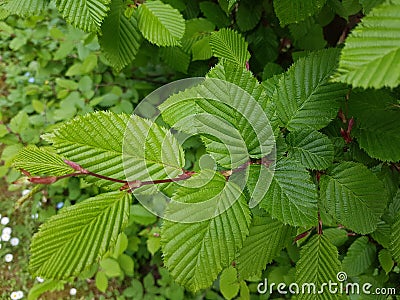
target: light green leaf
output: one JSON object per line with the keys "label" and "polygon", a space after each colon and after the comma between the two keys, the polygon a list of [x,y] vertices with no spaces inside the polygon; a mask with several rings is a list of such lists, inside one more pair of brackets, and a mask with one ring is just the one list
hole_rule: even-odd
{"label": "light green leaf", "polygon": [[210,44],[210,38],[211,37],[207,36],[193,43],[191,50],[192,50],[192,59],[193,61],[200,60],[206,60],[212,57],[213,53]]}
{"label": "light green leaf", "polygon": [[115,259],[108,257],[100,261],[100,266],[107,276],[108,277],[117,277],[121,275],[122,273],[122,271],[119,264]]}
{"label": "light green leaf", "polygon": [[46,148],[39,148],[33,145],[31,145],[21,150],[16,156],[13,163],[14,168],[19,169],[23,169],[27,171],[32,175],[49,175],[58,176],[63,175],[75,172],[72,168],[64,162],[62,158],[55,153],[47,150]]}
{"label": "light green leaf", "polygon": [[[176,281],[191,291],[196,291],[210,286],[224,268],[228,267],[235,258],[243,244],[244,240],[248,233],[248,228],[250,224],[250,212],[243,195],[240,191],[238,186],[227,180],[220,174],[205,170],[193,177],[183,182],[172,199],[180,203],[188,203],[205,206],[204,210],[196,208],[194,211],[180,210],[173,206],[168,208],[165,215],[167,219],[181,213],[186,222],[174,222],[165,220],[161,232],[161,239],[165,265],[169,270]],[[214,216],[206,220],[194,223],[188,223],[198,214],[202,215],[206,209],[210,209]],[[209,200],[214,200],[212,205],[208,205]]]}
{"label": "light green leaf", "polygon": [[[95,173],[121,180],[142,180],[163,179],[169,176],[174,177],[182,173],[184,162],[183,151],[174,137],[170,132],[148,120],[135,116],[131,118],[127,115],[108,112],[97,112],[78,117],[62,125],[52,133],[45,136],[46,140],[51,142],[60,155]],[[92,177],[85,177],[87,181],[94,182],[100,186],[118,190],[122,184]]]}
{"label": "light green leaf", "polygon": [[276,161],[275,173],[270,186],[264,198],[260,204],[260,206],[270,213],[272,217],[277,219],[286,224],[297,226],[317,225],[317,192],[315,184],[312,183],[308,171],[299,163],[290,159],[285,158]]}
{"label": "light green leaf", "polygon": [[361,22],[350,34],[347,38],[340,59],[338,70],[333,80],[347,83],[357,87],[361,87],[365,88],[372,87],[377,89],[385,86],[390,87],[396,87],[400,82],[400,75],[398,71],[400,68],[400,0],[387,1],[373,9],[366,17],[362,18]]}
{"label": "light green leaf", "polygon": [[125,254],[121,254],[118,258],[118,261],[120,266],[126,275],[131,276],[135,275],[134,274],[134,262],[131,256]]}
{"label": "light green leaf", "polygon": [[109,9],[110,0],[56,0],[56,4],[58,9],[64,18],[75,26],[87,32],[95,31],[99,30],[102,22],[106,16]]}
{"label": "light green leaf", "polygon": [[249,230],[249,235],[244,242],[243,246],[236,261],[239,275],[241,279],[246,279],[253,275],[261,275],[261,272],[265,269],[267,264],[271,262],[290,241],[294,232],[290,226],[285,225],[279,221],[273,219],[265,214],[263,215],[254,215]]}
{"label": "light green leaf", "polygon": [[400,262],[400,214],[398,214],[395,222],[392,224],[391,229],[391,233],[390,250],[396,262]]}
{"label": "light green leaf", "polygon": [[40,227],[39,232],[34,235],[31,245],[31,255],[29,267],[31,272],[35,275],[51,279],[63,279],[78,275],[88,267],[97,261],[115,242],[119,233],[123,230],[127,222],[129,213],[130,195],[122,192],[110,192],[90,198],[73,206],[68,207],[62,210],[56,215],[52,217]]}
{"label": "light green leaf", "polygon": [[[302,249],[300,254],[300,258],[296,267],[296,282],[301,286],[305,284],[313,291],[313,283],[314,285],[314,291],[318,291],[322,285],[322,284],[330,282],[336,282],[338,285],[337,274],[340,270],[340,262],[338,259],[338,253],[337,249],[327,238],[322,235],[317,235],[312,237]],[[327,292],[329,287],[325,286],[324,293],[319,294],[313,292],[319,296],[312,299],[339,299],[339,295]],[[299,294],[298,299],[309,299],[312,292]]]}
{"label": "light green leaf", "polygon": [[220,285],[220,290],[225,299],[232,299],[238,294],[240,285],[238,281],[236,269],[231,266],[229,266],[229,267],[223,270],[221,274],[219,283]]}
{"label": "light green leaf", "polygon": [[121,232],[118,236],[113,253],[113,257],[116,258],[119,256],[127,249],[128,245],[128,239],[125,233],[123,232]]}
{"label": "light green leaf", "polygon": [[210,43],[214,56],[225,59],[229,61],[244,67],[246,62],[250,59],[250,54],[247,49],[248,45],[244,38],[238,33],[230,29],[223,28],[216,32],[212,33]]}
{"label": "light green leaf", "polygon": [[356,232],[364,234],[373,232],[376,228],[381,216],[385,209],[387,201],[387,196],[382,182],[368,169],[362,164],[351,162],[342,162],[329,169],[326,174],[321,177],[320,181],[321,199],[323,204],[329,213],[336,218],[339,223]]}
{"label": "light green leaf", "polygon": [[160,244],[160,238],[161,237],[152,235],[148,237],[147,242],[147,248],[149,252],[153,255],[159,250],[161,245]]}
{"label": "light green leaf", "polygon": [[375,245],[368,242],[368,237],[364,236],[360,237],[351,244],[344,259],[342,263],[343,270],[347,273],[348,276],[357,276],[365,272],[368,267],[373,263],[375,259],[376,249]]}
{"label": "light green leaf", "polygon": [[95,280],[95,284],[98,290],[104,293],[107,290],[108,286],[108,280],[107,276],[104,271],[99,271],[96,273]]}
{"label": "light green leaf", "polygon": [[273,98],[276,104],[277,114],[281,125],[291,130],[298,130],[304,128],[312,128],[317,130],[322,128],[329,124],[332,119],[336,116],[339,106],[338,101],[344,97],[347,91],[346,87],[340,84],[329,82],[331,74],[336,68],[339,51],[336,49],[328,49],[314,52],[313,52],[306,57],[298,59],[281,78],[274,93]]}
{"label": "light green leaf", "polygon": [[140,204],[136,204],[131,207],[131,210],[130,215],[134,222],[145,226],[151,225],[157,221],[157,216],[150,212]]}
{"label": "light green leaf", "polygon": [[387,274],[391,271],[394,265],[394,264],[390,251],[386,250],[388,249],[383,249],[381,250],[380,250],[378,255],[379,261],[383,269],[386,273]]}
{"label": "light green leaf", "polygon": [[139,49],[142,39],[141,35],[138,29],[138,24],[135,15],[128,19],[124,14],[124,8],[126,6],[122,0],[116,0],[111,2],[111,9],[108,15],[104,21],[101,27],[102,34],[99,41],[105,56],[110,62],[112,66],[118,70],[121,69],[133,61]]}
{"label": "light green leaf", "polygon": [[37,283],[31,288],[30,288],[27,299],[30,300],[36,300],[44,293],[50,291],[61,290],[65,289],[64,288],[65,281],[55,280],[45,280],[45,281],[41,283]]}
{"label": "light green leaf", "polygon": [[159,46],[179,46],[185,31],[185,23],[184,19],[178,10],[171,7],[169,4],[165,4],[157,0],[158,1],[145,2],[139,6],[138,15],[138,25],[141,32],[147,40]]}
{"label": "light green leaf", "polygon": [[327,0],[311,0],[307,1],[299,0],[274,0],[274,6],[275,12],[280,21],[281,25],[284,26],[291,23],[296,23],[303,20],[309,16],[314,15],[320,11],[325,4]]}
{"label": "light green leaf", "polygon": [[21,16],[39,15],[49,4],[49,0],[10,0],[4,4],[1,8],[11,13],[11,14],[15,14]]}
{"label": "light green leaf", "polygon": [[286,136],[286,141],[289,146],[288,157],[292,157],[308,168],[315,170],[323,170],[332,164],[333,160],[334,152],[333,144],[327,136],[317,131],[303,129],[303,130],[291,132]]}

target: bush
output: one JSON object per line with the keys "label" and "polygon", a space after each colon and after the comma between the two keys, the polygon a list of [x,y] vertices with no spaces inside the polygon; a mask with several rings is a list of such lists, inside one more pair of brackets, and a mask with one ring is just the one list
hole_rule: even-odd
{"label": "bush", "polygon": [[[8,18],[2,25],[13,40],[4,42],[17,52],[15,60],[30,64],[17,70],[7,65],[3,107],[11,107],[3,117],[4,175],[10,184],[19,177],[17,169],[24,173],[23,182],[38,184],[29,195],[17,202],[21,205],[40,190],[52,193],[50,202],[63,202],[64,207],[45,221],[31,241],[30,273],[47,279],[30,290],[32,300],[43,291],[60,287],[74,277],[93,278],[99,291],[106,292],[110,278],[120,278],[116,285],[124,287],[113,293],[108,289],[107,297],[182,299],[186,297],[216,299],[280,297],[285,292],[297,292],[299,298],[317,297],[300,290],[312,283],[318,289],[328,283],[340,288],[339,292],[324,290],[323,298],[332,299],[346,292],[344,285],[369,287],[371,291],[392,295],[399,279],[400,242],[398,228],[400,142],[397,131],[400,114],[398,101],[400,36],[399,29],[400,1],[317,1],[202,1],[159,1],[135,2],[115,0],[86,2],[56,1],[57,10],[74,26],[64,25],[65,31],[53,26],[64,22],[57,17]],[[10,0],[3,7],[4,11],[20,15],[43,12],[48,1],[21,2]],[[129,116],[139,99],[158,86],[186,76],[191,79],[164,86],[144,99]],[[15,28],[35,24],[32,32]]]}

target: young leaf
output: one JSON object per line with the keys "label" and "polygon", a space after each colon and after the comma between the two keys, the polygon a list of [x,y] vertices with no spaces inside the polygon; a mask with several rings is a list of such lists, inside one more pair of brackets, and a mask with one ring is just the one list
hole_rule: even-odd
{"label": "young leaf", "polygon": [[253,275],[261,275],[261,272],[265,269],[267,264],[271,262],[290,241],[294,232],[290,226],[285,225],[279,221],[273,219],[264,213],[263,215],[254,215],[249,230],[249,235],[244,242],[243,246],[236,261],[239,275],[241,279],[246,279]]}
{"label": "young leaf", "polygon": [[23,149],[18,153],[14,159],[13,164],[14,168],[18,169],[22,169],[29,172],[32,175],[47,175],[58,176],[74,172],[74,169],[65,163],[62,158],[55,153],[49,151],[44,148],[39,148],[33,145],[31,145]]}
{"label": "young leaf", "polygon": [[98,38],[105,56],[110,62],[112,66],[118,70],[120,70],[134,60],[141,44],[142,38],[137,25],[136,15],[129,18],[126,17],[124,13],[125,6],[126,6],[122,0],[112,1],[110,11],[108,15],[105,19],[101,27],[102,35]]}
{"label": "young leaf", "polygon": [[102,22],[106,16],[109,9],[110,0],[56,0],[56,4],[58,9],[64,18],[75,26],[87,32],[95,31],[99,30]]}
{"label": "young leaf", "polygon": [[286,141],[289,146],[288,157],[293,157],[303,165],[310,169],[317,170],[323,170],[332,164],[333,160],[334,152],[333,144],[332,143],[327,136],[317,131],[308,130],[304,129],[304,130],[297,131],[289,133],[286,138]]}
{"label": "young leaf", "polygon": [[394,265],[394,264],[391,253],[387,249],[384,249],[380,250],[378,255],[379,261],[382,267],[386,274],[388,274],[392,269]]}
{"label": "young leaf", "polygon": [[272,217],[277,219],[286,224],[294,226],[317,225],[317,192],[316,187],[312,182],[306,169],[299,163],[290,159],[285,158],[277,161],[273,178],[270,186],[264,198],[260,204],[260,206],[270,213]]}
{"label": "young leaf", "polygon": [[96,274],[95,278],[95,282],[96,288],[100,291],[104,293],[107,290],[108,286],[108,280],[107,276],[104,271],[98,271]]}
{"label": "young leaf", "polygon": [[[204,170],[197,175],[185,181],[175,194],[172,199],[178,203],[191,203],[190,209],[196,204],[202,207],[189,212],[184,208],[179,211],[179,205],[170,206],[165,213],[166,220],[181,213],[183,222],[174,222],[165,220],[161,232],[161,241],[165,264],[177,282],[193,292],[211,285],[221,271],[233,261],[247,236],[250,223],[250,212],[243,195],[240,191],[238,186],[227,180],[222,175],[210,171]],[[194,220],[197,214],[203,215],[208,208],[214,215],[203,221],[192,223],[187,223]],[[214,200],[212,206],[208,204],[209,200]]]}
{"label": "young leaf", "polygon": [[313,0],[309,1],[295,0],[274,0],[274,6],[275,12],[280,21],[281,25],[284,26],[291,23],[296,23],[303,20],[309,16],[313,15],[319,12],[325,4],[327,0]]}
{"label": "young leaf", "polygon": [[52,217],[44,224],[40,228],[33,238],[31,245],[31,257],[29,267],[32,273],[38,276],[51,279],[65,279],[79,274],[88,267],[97,261],[115,242],[119,233],[121,232],[126,224],[128,219],[130,200],[130,195],[122,192],[111,192],[96,196],[62,210],[56,215]]}
{"label": "young leaf", "polygon": [[61,290],[65,289],[64,288],[65,281],[55,280],[45,280],[44,282],[40,283],[35,283],[35,285],[31,288],[30,288],[27,299],[30,300],[37,300],[44,293],[50,291]]}
{"label": "young leaf", "polygon": [[280,121],[281,125],[291,130],[298,130],[304,128],[312,128],[318,130],[328,125],[332,118],[336,116],[339,106],[338,101],[344,97],[347,91],[344,85],[329,82],[331,74],[336,68],[339,51],[338,49],[328,49],[314,52],[307,56],[296,61],[284,75],[280,80],[274,94],[273,99],[276,104],[277,114]]}
{"label": "young leaf", "polygon": [[15,14],[21,16],[38,15],[49,5],[49,1],[47,0],[10,0],[5,3],[1,8],[11,13],[11,14]]}
{"label": "young leaf", "polygon": [[383,184],[373,173],[362,164],[351,162],[343,162],[330,168],[327,173],[321,177],[320,182],[321,198],[323,204],[329,213],[333,216],[343,225],[356,232],[365,234],[373,232],[377,227],[378,222],[386,207],[387,197]]}
{"label": "young leaf", "polygon": [[146,2],[140,5],[138,11],[139,17],[138,26],[144,37],[149,41],[159,46],[179,46],[185,31],[185,21],[179,11],[175,9],[168,4],[165,4],[158,0],[156,1]]}
{"label": "young leaf", "polygon": [[357,87],[369,88],[395,87],[400,84],[400,73],[396,70],[400,69],[400,0],[387,1],[373,9],[366,17],[362,18],[361,22],[351,33],[347,38],[340,59],[338,70],[333,80],[347,83]]}
{"label": "young leaf", "polygon": [[210,42],[213,53],[216,57],[225,59],[229,61],[244,67],[246,62],[250,59],[250,54],[247,49],[248,45],[244,38],[238,33],[230,29],[222,28],[218,32],[214,32],[211,36]]}
{"label": "young leaf", "polygon": [[347,253],[342,263],[343,270],[350,276],[357,276],[361,274],[372,264],[375,259],[376,249],[375,245],[369,242],[367,236],[362,236],[353,242],[349,248]]}
{"label": "young leaf", "polygon": [[223,270],[220,277],[220,290],[225,299],[232,299],[238,294],[240,285],[238,281],[237,274],[237,270],[231,266],[229,266],[229,267]]}

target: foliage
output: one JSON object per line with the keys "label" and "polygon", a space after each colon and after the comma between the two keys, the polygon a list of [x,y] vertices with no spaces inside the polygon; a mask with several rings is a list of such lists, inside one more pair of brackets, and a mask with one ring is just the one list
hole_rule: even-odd
{"label": "foliage", "polygon": [[[398,121],[399,117],[398,56],[400,44],[398,0],[374,1],[375,6],[366,1],[238,1],[226,0],[201,2],[180,0],[135,2],[119,0],[63,1],[25,1],[23,7],[14,0],[9,0],[0,8],[8,18],[1,22],[2,49],[6,49],[0,104],[3,112],[0,139],[4,144],[2,173],[10,183],[19,178],[18,169],[25,175],[16,182],[20,185],[37,183],[39,187],[17,203],[24,205],[27,197],[40,198],[40,189],[49,191],[52,203],[65,201],[66,207],[48,214],[32,239],[30,269],[33,275],[46,277],[45,283],[32,288],[31,299],[37,298],[40,293],[71,281],[71,277],[91,278],[100,292],[119,299],[164,298],[170,299],[197,298],[218,299],[219,293],[227,299],[281,297],[279,286],[268,288],[268,295],[257,295],[259,282],[317,284],[332,282],[370,283],[375,287],[393,288],[399,281],[400,241],[399,237],[400,194]],[[152,120],[131,113],[138,100],[159,85],[178,78],[206,76],[190,88],[170,93],[160,106],[144,108]],[[333,37],[322,34],[340,23],[340,17],[351,20]],[[160,219],[146,210],[148,202],[164,208]],[[51,19],[42,16],[19,18],[45,9],[53,14]],[[324,293],[313,298],[334,299],[347,296]],[[368,13],[353,30],[354,20],[360,11]],[[114,293],[109,290],[114,279],[124,287]],[[70,25],[66,25],[52,10],[53,4]],[[303,293],[295,297],[307,299],[312,296]],[[155,270],[143,269],[146,263],[154,266]],[[25,63],[16,66],[5,61]],[[344,41],[344,48],[334,46]]]}

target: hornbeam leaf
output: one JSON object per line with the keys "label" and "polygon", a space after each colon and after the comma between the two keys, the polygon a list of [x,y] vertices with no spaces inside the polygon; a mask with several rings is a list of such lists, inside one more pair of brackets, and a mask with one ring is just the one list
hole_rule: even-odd
{"label": "hornbeam leaf", "polygon": [[71,23],[75,26],[87,32],[95,31],[99,30],[102,22],[106,16],[109,9],[110,0],[56,0],[56,6],[63,16],[65,18]]}
{"label": "hornbeam leaf", "polygon": [[319,130],[329,124],[332,119],[336,116],[339,106],[339,102],[345,95],[347,91],[346,86],[336,83],[329,82],[330,76],[336,67],[339,53],[339,49],[327,49],[322,51],[313,52],[307,56],[296,61],[284,75],[280,79],[273,96],[274,103],[276,103],[277,114],[280,122],[280,125],[290,130],[298,130],[304,128]]}
{"label": "hornbeam leaf", "polygon": [[396,87],[400,82],[400,74],[398,71],[400,68],[400,0],[384,1],[384,3],[374,8],[366,17],[362,18],[361,22],[350,34],[346,39],[345,47],[343,48],[337,72],[334,77],[335,81],[345,82],[354,86],[366,88],[370,87],[378,89],[385,86],[390,87]]}
{"label": "hornbeam leaf", "polygon": [[277,220],[272,219],[271,217],[264,213],[263,215],[254,215],[249,230],[249,235],[244,242],[243,246],[236,261],[239,275],[241,278],[245,279],[253,275],[261,275],[261,272],[265,269],[267,264],[271,262],[290,241],[294,232],[292,227],[288,226]]}
{"label": "hornbeam leaf", "polygon": [[398,214],[396,220],[391,227],[391,235],[390,250],[396,262],[400,263],[400,214]]}
{"label": "hornbeam leaf", "polygon": [[325,4],[327,0],[312,0],[308,1],[296,0],[274,0],[274,6],[275,12],[280,21],[281,25],[284,26],[291,23],[297,23],[305,19],[309,16],[313,15],[319,12]]}
{"label": "hornbeam leaf", "polygon": [[185,21],[179,11],[168,4],[165,4],[158,0],[156,1],[149,1],[144,3],[139,6],[138,15],[139,15],[138,26],[144,37],[149,41],[159,46],[178,46],[181,44],[181,40],[185,32]]}
{"label": "hornbeam leaf", "polygon": [[223,28],[217,32],[212,33],[210,43],[213,53],[216,57],[225,59],[240,66],[244,67],[246,62],[250,59],[250,54],[247,49],[248,48],[248,44],[242,36],[238,33],[230,29]]}
{"label": "hornbeam leaf", "polygon": [[302,130],[292,132],[287,135],[286,140],[287,144],[289,145],[288,156],[294,158],[300,162],[308,168],[315,170],[323,170],[333,163],[334,150],[333,145],[329,138],[323,134],[317,131]]}
{"label": "hornbeam leaf", "polygon": [[277,219],[286,224],[294,226],[317,225],[317,190],[315,184],[312,183],[308,171],[299,163],[290,159],[285,158],[277,161],[274,175],[270,186],[259,207],[264,208],[272,217]]}
{"label": "hornbeam leaf", "polygon": [[[78,164],[92,172],[105,176],[121,180],[145,180],[164,179],[168,177],[173,178],[182,173],[184,162],[183,151],[174,136],[167,130],[146,119],[135,116],[131,118],[127,115],[108,112],[95,112],[84,116],[80,116],[62,125],[52,133],[44,136],[63,157]],[[87,181],[96,183],[97,185],[111,189],[117,189],[121,187],[121,183],[117,183],[93,177],[85,177]]]}
{"label": "hornbeam leaf", "polygon": [[58,176],[75,172],[70,166],[65,163],[61,157],[45,148],[39,148],[33,145],[30,145],[19,152],[13,161],[13,166],[17,169],[22,169],[28,171],[32,175],[47,175]]}
{"label": "hornbeam leaf", "polygon": [[350,246],[344,259],[342,263],[343,270],[350,276],[357,276],[361,274],[374,262],[376,253],[376,248],[374,244],[368,242],[368,237],[362,236],[355,240]]}
{"label": "hornbeam leaf", "polygon": [[49,4],[49,0],[10,0],[5,3],[1,8],[13,14],[16,14],[21,16],[36,15],[40,14]]}
{"label": "hornbeam leaf", "polygon": [[134,60],[141,44],[142,38],[137,25],[136,15],[129,18],[126,17],[124,13],[125,5],[122,0],[116,0],[111,2],[111,9],[107,17],[104,21],[101,27],[102,34],[99,41],[106,57],[110,62],[112,66],[118,70],[120,70]]}
{"label": "hornbeam leaf", "polygon": [[318,293],[321,287],[329,282],[336,282],[338,285],[337,275],[340,270],[340,262],[338,258],[338,252],[336,247],[323,235],[316,235],[311,238],[303,248],[300,253],[300,258],[297,263],[296,272],[297,282],[299,286],[303,287],[303,284],[311,290],[311,292],[300,293],[298,299],[310,299],[310,295],[314,293],[313,299],[324,299],[328,300],[335,299],[340,299],[338,294],[329,293],[327,284],[323,293]]}
{"label": "hornbeam leaf", "polygon": [[343,162],[328,169],[327,173],[321,177],[320,182],[321,198],[323,204],[329,213],[337,219],[344,226],[358,233],[364,234],[373,232],[377,227],[379,221],[385,209],[387,201],[387,196],[382,182],[367,168],[362,164],[351,162]]}
{"label": "hornbeam leaf", "polygon": [[[207,210],[209,200],[215,200],[211,208],[213,212],[224,211],[219,214],[217,213],[203,221],[190,223],[190,220],[195,220],[196,214],[204,214],[203,209],[193,209],[193,211],[174,209],[175,205],[167,209],[161,233],[161,239],[165,265],[170,271],[176,282],[194,292],[210,286],[222,270],[230,265],[238,253],[248,233],[248,228],[250,224],[250,211],[243,195],[237,185],[225,179],[222,175],[208,170],[204,170],[197,175],[185,181],[171,199],[180,203],[189,203],[193,205],[204,205]],[[185,222],[173,222],[168,219],[181,213]]]}
{"label": "hornbeam leaf", "polygon": [[31,245],[31,257],[29,267],[31,272],[35,275],[50,279],[65,279],[79,274],[91,265],[99,260],[101,256],[113,246],[119,233],[123,230],[128,220],[130,200],[130,195],[124,192],[110,192],[90,198],[73,206],[68,207],[62,210],[43,224],[33,238]]}

